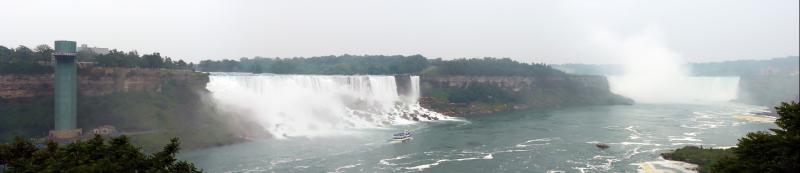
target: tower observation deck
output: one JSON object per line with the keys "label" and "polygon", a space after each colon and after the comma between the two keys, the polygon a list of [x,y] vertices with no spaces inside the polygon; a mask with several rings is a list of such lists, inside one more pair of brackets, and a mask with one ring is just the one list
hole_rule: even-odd
{"label": "tower observation deck", "polygon": [[55,73],[55,119],[55,131],[66,131],[78,128],[77,127],[77,86],[76,47],[76,41],[55,41],[54,45],[55,45],[54,57],[56,61],[54,65]]}

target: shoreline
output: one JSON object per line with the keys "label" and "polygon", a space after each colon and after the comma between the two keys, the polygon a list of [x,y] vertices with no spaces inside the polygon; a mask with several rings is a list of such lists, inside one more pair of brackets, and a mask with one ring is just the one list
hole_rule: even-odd
{"label": "shoreline", "polygon": [[[645,161],[645,162],[630,164],[633,165],[638,165],[637,171],[641,173],[659,173],[663,172],[676,170],[684,172],[699,172],[699,165],[691,163],[681,161],[669,160],[664,158],[660,156],[659,160],[653,161]],[[669,169],[662,169],[667,168]]]}

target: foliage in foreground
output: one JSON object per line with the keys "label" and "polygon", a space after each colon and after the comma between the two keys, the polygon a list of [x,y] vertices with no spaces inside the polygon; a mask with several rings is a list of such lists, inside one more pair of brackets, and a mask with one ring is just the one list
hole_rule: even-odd
{"label": "foliage in foreground", "polygon": [[733,157],[735,156],[732,149],[722,149],[706,148],[694,146],[688,146],[678,149],[673,152],[669,153],[664,153],[660,154],[666,159],[671,160],[681,161],[695,164],[699,165],[701,172],[705,172],[709,170],[712,163],[727,157]]}
{"label": "foliage in foreground", "polygon": [[15,172],[201,172],[192,163],[176,160],[175,155],[180,150],[178,138],[174,138],[160,151],[149,155],[142,153],[140,148],[131,144],[129,138],[125,136],[116,137],[106,141],[101,136],[85,141],[79,141],[63,146],[51,141],[43,148],[38,148],[30,142],[18,137],[14,142],[7,144],[0,144],[0,170],[5,167],[6,171]]}
{"label": "foliage in foreground", "polygon": [[[776,122],[778,129],[769,129],[773,133],[761,131],[748,133],[745,137],[740,139],[736,147],[728,150],[710,149],[692,149],[688,147],[677,150],[672,156],[678,155],[688,157],[681,160],[701,165],[701,172],[722,172],[727,173],[748,172],[795,172],[800,169],[800,104],[794,101],[789,103],[783,103],[775,109],[779,116]],[[677,154],[679,150],[683,154]],[[730,151],[733,154],[725,154]]]}
{"label": "foliage in foreground", "polygon": [[739,139],[737,146],[733,151],[736,157],[727,157],[711,165],[710,172],[792,172],[800,170],[800,104],[794,101],[790,103],[783,103],[775,109],[780,117],[775,121],[779,129],[769,129],[774,133],[764,132],[755,132],[749,133],[743,138]]}

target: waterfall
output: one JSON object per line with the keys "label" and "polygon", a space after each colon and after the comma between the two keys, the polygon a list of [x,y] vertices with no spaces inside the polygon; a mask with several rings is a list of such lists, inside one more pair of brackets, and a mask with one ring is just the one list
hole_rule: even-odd
{"label": "waterfall", "polygon": [[701,101],[722,102],[733,100],[737,98],[739,82],[739,77],[712,77],[690,76],[666,77],[656,78],[651,80],[632,78],[625,76],[608,76],[611,91],[631,98],[638,102],[659,102],[684,103]]}
{"label": "waterfall", "polygon": [[267,130],[276,137],[281,138],[291,136],[315,136],[339,133],[343,130],[357,128],[378,128],[396,124],[402,124],[441,119],[446,117],[421,107],[417,101],[419,97],[419,76],[410,76],[410,85],[406,94],[398,94],[398,86],[394,76],[365,76],[289,75],[278,75],[268,74],[258,75],[235,73],[215,73],[210,76],[210,82],[207,87],[212,93],[213,98],[224,108],[240,110],[256,119]]}

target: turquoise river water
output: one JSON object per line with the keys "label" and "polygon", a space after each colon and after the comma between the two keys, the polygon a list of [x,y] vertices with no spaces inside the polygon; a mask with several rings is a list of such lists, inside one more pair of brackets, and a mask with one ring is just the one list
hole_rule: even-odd
{"label": "turquoise river water", "polygon": [[[695,103],[691,104],[638,104],[634,105],[577,107],[543,110],[520,111],[467,117],[459,120],[424,122],[380,128],[353,129],[339,135],[308,137],[291,137],[283,139],[267,139],[220,147],[192,151],[181,154],[178,158],[191,161],[209,172],[638,172],[642,172],[644,167],[674,172],[686,172],[685,166],[662,160],[659,156],[660,153],[687,145],[702,145],[708,147],[722,147],[736,145],[737,139],[747,133],[776,127],[770,122],[748,120],[742,117],[769,118],[751,113],[765,111],[765,107],[728,103]],[[388,143],[391,134],[409,129],[415,134],[414,139],[406,143]],[[603,150],[595,147],[596,142],[608,144],[610,148]]]}

